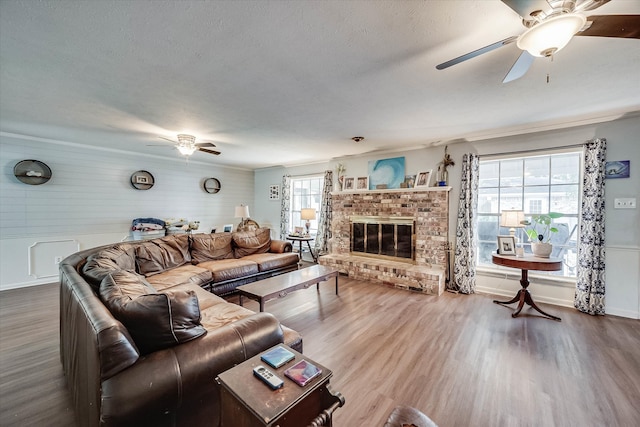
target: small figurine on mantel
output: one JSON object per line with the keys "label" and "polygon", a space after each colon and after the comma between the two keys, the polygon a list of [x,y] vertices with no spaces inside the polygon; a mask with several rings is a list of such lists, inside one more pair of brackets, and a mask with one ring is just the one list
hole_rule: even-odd
{"label": "small figurine on mantel", "polygon": [[448,177],[447,167],[451,166],[455,166],[455,162],[451,158],[451,157],[447,152],[448,146],[445,146],[444,156],[442,160],[438,165],[438,172],[437,185],[442,187],[447,185]]}

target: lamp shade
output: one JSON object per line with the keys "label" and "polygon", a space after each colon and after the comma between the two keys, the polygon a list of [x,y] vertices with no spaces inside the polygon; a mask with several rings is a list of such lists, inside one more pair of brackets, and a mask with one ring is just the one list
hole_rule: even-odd
{"label": "lamp shade", "polygon": [[235,217],[238,218],[247,218],[251,215],[249,215],[249,210],[248,206],[242,205],[235,207]]}
{"label": "lamp shade", "polygon": [[526,32],[519,36],[516,43],[519,48],[528,52],[532,55],[538,57],[544,57],[552,55],[565,47],[576,33],[583,27],[586,22],[586,17],[580,14],[572,13],[570,14],[565,14],[548,19],[530,28]]}
{"label": "lamp shade", "polygon": [[503,210],[501,213],[500,227],[517,228],[521,228],[525,226],[521,222],[525,220],[524,211],[520,210]]}
{"label": "lamp shade", "polygon": [[301,219],[306,220],[315,220],[316,218],[316,212],[314,208],[305,208],[301,209]]}

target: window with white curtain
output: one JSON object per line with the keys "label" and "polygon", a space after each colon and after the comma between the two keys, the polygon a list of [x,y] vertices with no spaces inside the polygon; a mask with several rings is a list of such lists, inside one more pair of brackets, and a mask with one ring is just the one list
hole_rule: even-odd
{"label": "window with white curtain", "polygon": [[[524,210],[526,219],[531,220],[531,214],[554,212],[563,213],[562,217],[554,220],[554,226],[559,229],[557,233],[550,233],[554,249],[551,256],[563,260],[563,270],[548,273],[555,276],[576,277],[576,265],[578,232],[577,228],[581,189],[581,164],[582,152],[573,150],[552,154],[483,159],[479,163],[478,221],[477,225],[478,245],[478,267],[495,267],[491,261],[491,255],[497,248],[496,235],[509,235],[509,229],[499,226],[501,210]],[[525,253],[531,253],[530,242],[523,229],[516,229],[516,235],[524,245]]]}
{"label": "window with white curtain", "polygon": [[316,176],[291,177],[290,188],[290,208],[289,212],[290,216],[289,221],[292,231],[294,227],[304,227],[305,221],[301,219],[301,209],[306,208],[314,208],[316,211],[316,219],[310,221],[311,225],[311,234],[315,234],[317,230],[318,219],[318,215],[321,209],[321,201],[323,192],[324,180],[324,175]]}

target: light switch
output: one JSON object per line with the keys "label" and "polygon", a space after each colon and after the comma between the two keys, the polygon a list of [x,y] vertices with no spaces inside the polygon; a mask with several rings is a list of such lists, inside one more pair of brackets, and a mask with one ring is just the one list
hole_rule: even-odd
{"label": "light switch", "polygon": [[636,198],[615,198],[614,201],[614,208],[617,209],[635,209],[636,207]]}

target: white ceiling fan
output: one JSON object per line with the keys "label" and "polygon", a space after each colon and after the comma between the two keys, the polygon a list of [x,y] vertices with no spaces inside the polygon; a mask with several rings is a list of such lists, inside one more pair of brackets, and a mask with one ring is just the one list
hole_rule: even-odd
{"label": "white ceiling fan", "polygon": [[222,153],[220,151],[210,149],[216,147],[216,145],[209,141],[195,143],[196,137],[188,134],[177,134],[177,141],[167,138],[161,136],[160,138],[166,140],[175,144],[175,148],[183,155],[188,157],[192,155],[194,152],[199,151],[215,155],[219,155]]}
{"label": "white ceiling fan", "polygon": [[506,5],[516,12],[522,19],[522,24],[528,29],[518,36],[512,36],[505,39],[437,65],[436,69],[441,70],[514,42],[522,52],[503,80],[503,84],[518,79],[526,73],[536,57],[551,57],[567,45],[574,36],[590,36],[640,39],[640,15],[594,15],[586,16],[583,12],[593,10],[609,2],[611,0],[500,0]]}

